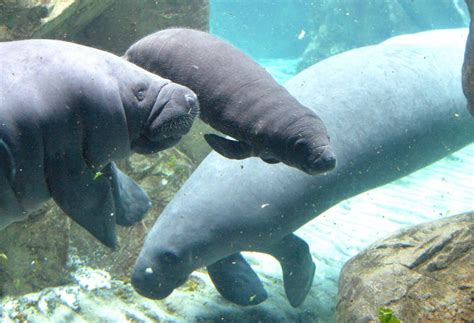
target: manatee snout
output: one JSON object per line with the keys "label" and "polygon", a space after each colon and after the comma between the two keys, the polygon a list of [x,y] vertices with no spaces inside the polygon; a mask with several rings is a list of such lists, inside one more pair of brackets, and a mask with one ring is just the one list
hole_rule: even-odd
{"label": "manatee snout", "polygon": [[187,281],[189,275],[180,274],[183,272],[179,268],[183,261],[173,253],[167,252],[161,254],[156,257],[150,258],[141,255],[137,260],[134,267],[132,275],[132,284],[135,290],[142,296],[153,299],[161,299],[165,298],[171,294],[175,288],[179,287]]}
{"label": "manatee snout", "polygon": [[175,83],[169,83],[160,89],[155,102],[145,123],[141,135],[137,139],[132,142],[132,149],[136,152],[142,154],[151,154],[171,147],[178,143],[182,136],[189,132],[195,119],[199,114],[199,106],[198,99],[195,93],[188,88]]}
{"label": "manatee snout", "polygon": [[330,145],[326,145],[317,148],[313,153],[309,154],[309,158],[304,161],[302,165],[302,169],[307,173],[311,175],[314,175],[322,173],[333,170],[336,166],[336,157]]}
{"label": "manatee snout", "polygon": [[302,132],[293,137],[297,137],[290,142],[288,150],[286,154],[287,163],[301,170],[310,175],[316,175],[333,170],[336,166],[336,156],[330,144],[329,137],[324,133],[318,134],[306,133]]}
{"label": "manatee snout", "polygon": [[196,94],[188,88],[174,83],[169,83],[162,88],[159,93],[146,124],[145,136],[152,141],[156,141],[165,140],[171,138],[179,138],[184,135],[190,130],[194,120],[199,114],[199,104]]}

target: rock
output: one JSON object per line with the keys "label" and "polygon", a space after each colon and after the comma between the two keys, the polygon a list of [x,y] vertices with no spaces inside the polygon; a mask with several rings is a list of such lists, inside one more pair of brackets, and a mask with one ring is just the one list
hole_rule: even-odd
{"label": "rock", "polygon": [[428,1],[396,0],[360,1],[344,0],[323,0],[312,2],[312,26],[308,32],[309,42],[304,52],[299,68],[301,70],[325,58],[350,49],[377,43],[387,38],[402,34],[418,32],[424,30],[463,27],[468,24],[469,16],[463,2],[455,1],[439,1],[434,5]]}
{"label": "rock", "polygon": [[349,322],[376,321],[378,309],[382,307],[390,308],[401,321],[459,321],[470,322],[474,320],[474,211],[415,226],[369,246],[366,250],[349,260],[343,267],[339,281],[339,291],[336,318],[337,322]]}
{"label": "rock", "polygon": [[228,302],[212,293],[212,286],[207,275],[201,272],[194,272],[187,283],[174,292],[175,298],[171,300],[156,301],[144,298],[137,294],[133,289],[130,284],[114,279],[105,271],[82,267],[72,274],[73,283],[62,287],[44,289],[40,292],[19,297],[7,297],[0,300],[0,321],[5,322],[13,321],[20,322],[148,322],[279,322],[316,322],[314,317],[303,312],[299,313],[288,305],[278,308],[278,302],[263,304],[257,308],[253,307],[242,308]]}
{"label": "rock", "polygon": [[474,0],[465,0],[468,7],[471,19],[470,23],[468,40],[467,41],[464,61],[462,69],[462,79],[463,91],[466,97],[468,102],[467,107],[471,114],[474,115],[474,18]]}
{"label": "rock", "polygon": [[212,150],[204,139],[203,135],[207,133],[218,133],[217,131],[199,119],[196,119],[194,122],[190,132],[177,144],[177,148],[183,152],[192,159],[193,163],[197,166],[210,152]]}
{"label": "rock", "polygon": [[0,5],[0,41],[31,38],[51,38],[68,39],[69,35],[73,34],[77,32],[108,8],[116,0],[103,0],[99,1],[91,0],[15,0],[1,0]]}
{"label": "rock", "polygon": [[71,39],[72,41],[109,51],[121,56],[129,46],[139,39],[160,29],[179,26],[203,30],[208,30],[209,20],[209,7],[208,0],[179,1],[159,0],[139,0],[135,1],[123,0],[116,0],[112,6],[102,15],[93,21],[80,32],[74,35]]}
{"label": "rock", "polygon": [[68,257],[69,220],[51,201],[41,210],[31,215],[29,221],[14,223],[0,233],[0,270],[0,297],[6,295],[19,295],[39,290],[46,287],[60,285],[67,282],[68,272],[66,268]]}

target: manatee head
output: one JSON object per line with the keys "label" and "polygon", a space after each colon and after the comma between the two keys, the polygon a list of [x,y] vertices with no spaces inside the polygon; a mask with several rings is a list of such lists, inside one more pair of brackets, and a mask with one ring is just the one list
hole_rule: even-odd
{"label": "manatee head", "polygon": [[[140,124],[138,137],[132,139],[132,150],[141,154],[148,154],[157,152],[168,148],[174,145],[190,130],[194,120],[199,114],[199,104],[196,94],[188,88],[178,84],[167,81],[164,85],[151,90],[148,92],[157,92],[154,98],[156,99],[150,104],[151,108],[145,109],[147,114]],[[138,100],[147,100],[146,93],[138,91],[136,94]]]}
{"label": "manatee head", "polygon": [[157,246],[150,248],[145,245],[135,263],[132,275],[132,284],[135,290],[143,296],[153,299],[163,299],[170,295],[174,289],[185,283],[192,271],[188,269],[191,262],[190,255],[186,255],[180,254],[171,249],[160,248]]}
{"label": "manatee head", "polygon": [[329,137],[326,129],[321,119],[314,114],[310,114],[293,122],[281,132],[285,136],[280,141],[286,143],[281,147],[274,147],[273,151],[276,159],[286,164],[297,168],[310,175],[314,175],[330,171],[336,167],[336,157],[331,146]]}
{"label": "manatee head", "polygon": [[[333,170],[336,165],[336,157],[329,142],[325,143],[327,136],[323,134],[319,136],[312,134],[307,136],[297,136],[286,152],[286,156],[282,158],[284,163],[295,167],[310,175],[314,175]],[[321,138],[322,135],[325,138]]]}

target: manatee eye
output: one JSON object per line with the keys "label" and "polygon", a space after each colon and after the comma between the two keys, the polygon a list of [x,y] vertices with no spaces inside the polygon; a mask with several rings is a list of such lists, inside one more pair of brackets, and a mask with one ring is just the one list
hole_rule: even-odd
{"label": "manatee eye", "polygon": [[179,260],[178,256],[171,252],[166,252],[163,254],[163,258],[162,258],[164,263],[171,265],[177,264],[179,261]]}
{"label": "manatee eye", "polygon": [[142,89],[140,90],[136,93],[136,97],[138,101],[143,101],[145,97],[145,91]]}

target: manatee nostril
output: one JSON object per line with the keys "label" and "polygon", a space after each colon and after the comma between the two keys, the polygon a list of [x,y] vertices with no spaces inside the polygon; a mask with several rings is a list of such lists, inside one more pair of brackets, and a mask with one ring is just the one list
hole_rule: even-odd
{"label": "manatee nostril", "polygon": [[324,172],[327,171],[334,169],[336,165],[336,157],[334,153],[331,149],[327,148],[326,148],[321,155],[317,158],[316,163],[319,170]]}
{"label": "manatee nostril", "polygon": [[191,94],[187,94],[186,96],[185,94],[185,98],[187,102],[189,107],[188,114],[192,113],[198,106],[198,101],[196,96]]}

